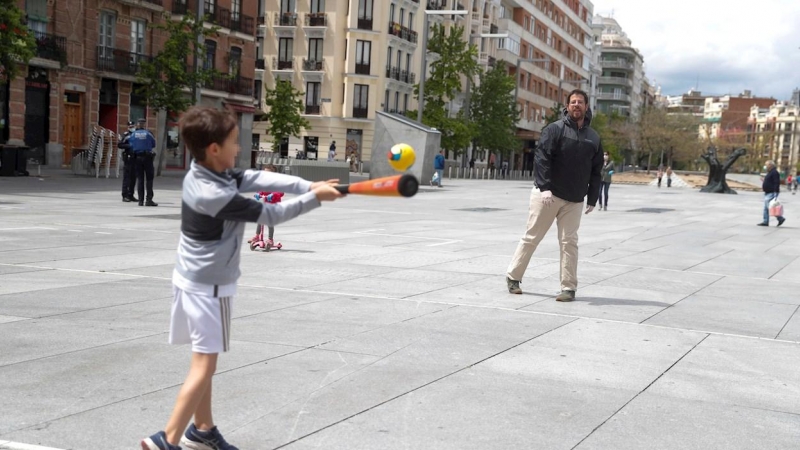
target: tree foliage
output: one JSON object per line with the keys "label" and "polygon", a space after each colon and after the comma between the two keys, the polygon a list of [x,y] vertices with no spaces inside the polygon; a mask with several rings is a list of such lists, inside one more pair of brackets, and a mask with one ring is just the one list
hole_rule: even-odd
{"label": "tree foliage", "polygon": [[563,117],[563,111],[565,106],[559,102],[555,105],[550,108],[544,118],[545,126],[550,124],[559,120]]}
{"label": "tree foliage", "polygon": [[616,113],[609,115],[602,113],[593,113],[591,121],[591,126],[600,136],[604,151],[609,152],[611,159],[617,162],[621,162],[626,149],[630,148],[631,144],[629,127],[626,118]]}
{"label": "tree foliage", "polygon": [[[150,60],[144,60],[140,63],[136,81],[141,84],[138,93],[145,96],[150,108],[167,111],[178,114],[184,111],[195,102],[195,97],[186,94],[185,90],[207,85],[215,77],[220,76],[220,72],[214,69],[206,69],[202,63],[207,55],[205,45],[198,42],[198,36],[208,37],[214,35],[219,27],[204,27],[204,19],[196,20],[190,11],[180,21],[168,20],[161,24],[155,24],[150,26],[168,36],[162,49]],[[195,55],[201,63],[196,70],[189,65]]]}
{"label": "tree foliage", "polygon": [[[448,31],[444,26],[437,24],[432,27],[427,51],[440,55],[438,59],[430,63],[430,75],[425,83],[423,118],[423,123],[442,132],[441,147],[456,154],[469,145],[474,133],[474,127],[461,111],[452,118],[447,108],[447,103],[453,100],[461,90],[463,76],[471,80],[479,71],[479,66],[476,60],[478,53],[476,45],[467,45],[463,38],[464,26],[454,26]],[[415,88],[415,95],[419,101],[419,84]],[[408,111],[408,116],[416,118],[415,111]]]}
{"label": "tree foliage", "polygon": [[[638,124],[638,138],[639,146],[638,151],[640,155],[639,162],[646,154],[648,161],[648,170],[651,165],[656,166],[661,164],[672,166],[676,161],[683,162],[698,159],[703,148],[702,142],[698,138],[698,121],[694,116],[683,114],[668,114],[664,108],[651,107],[644,110]],[[652,156],[657,157],[653,162]]]}
{"label": "tree foliage", "polygon": [[26,14],[18,8],[14,0],[0,0],[0,72],[5,80],[12,80],[19,74],[20,64],[26,64],[36,55],[37,43],[35,36],[27,27],[24,20]]}
{"label": "tree foliage", "polygon": [[309,122],[300,115],[304,112],[303,93],[295,88],[290,81],[277,80],[274,89],[265,89],[265,103],[269,111],[264,115],[267,122],[267,133],[272,136],[273,150],[280,147],[282,139],[290,136],[299,137],[301,130],[310,128]]}
{"label": "tree foliage", "polygon": [[475,90],[471,100],[470,111],[475,126],[474,144],[478,149],[487,150],[508,156],[521,148],[521,142],[515,135],[515,128],[519,119],[516,100],[514,94],[516,83],[515,78],[509,75],[504,62],[500,61],[487,72],[480,74],[480,84]]}

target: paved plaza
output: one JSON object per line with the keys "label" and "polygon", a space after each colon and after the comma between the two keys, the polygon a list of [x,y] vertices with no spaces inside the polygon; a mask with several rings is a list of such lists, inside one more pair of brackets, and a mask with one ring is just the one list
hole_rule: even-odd
{"label": "paved plaza", "polygon": [[[446,180],[442,190],[426,186],[412,199],[355,197],[342,199],[275,229],[283,250],[263,254],[243,250],[240,286],[234,305],[231,351],[221,357],[214,387],[215,420],[228,440],[243,450],[285,449],[798,449],[800,434],[800,196],[783,195],[787,220],[783,227],[755,227],[761,219],[762,195],[751,191],[730,195],[703,194],[688,188],[612,185],[609,210],[582,217],[577,301],[558,304],[559,253],[554,227],[537,250],[522,283],[523,295],[510,295],[505,288],[505,270],[525,227],[530,181]],[[167,345],[172,272],[180,224],[180,177],[156,178],[156,209],[121,202],[120,180],[77,177],[60,171],[44,178],[0,178],[0,448],[25,448],[22,444],[77,450],[138,448],[138,440],[164,427],[189,364],[189,348]]]}

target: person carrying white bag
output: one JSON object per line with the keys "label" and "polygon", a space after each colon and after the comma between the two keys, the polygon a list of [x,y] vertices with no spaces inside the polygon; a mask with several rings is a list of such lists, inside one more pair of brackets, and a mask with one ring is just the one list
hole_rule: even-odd
{"label": "person carrying white bag", "polygon": [[767,160],[764,167],[767,172],[762,184],[762,188],[765,194],[764,198],[763,221],[757,226],[769,226],[769,216],[775,217],[778,221],[777,226],[781,226],[785,221],[783,214],[783,208],[778,199],[780,191],[780,176],[773,160]]}

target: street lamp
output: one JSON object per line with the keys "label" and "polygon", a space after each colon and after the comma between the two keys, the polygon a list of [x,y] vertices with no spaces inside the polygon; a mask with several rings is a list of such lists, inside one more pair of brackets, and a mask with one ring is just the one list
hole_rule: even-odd
{"label": "street lamp", "polygon": [[468,10],[425,10],[423,30],[422,31],[422,60],[420,78],[418,97],[419,97],[418,108],[417,121],[422,123],[424,100],[424,87],[426,76],[427,52],[428,30],[428,15],[468,15]]}

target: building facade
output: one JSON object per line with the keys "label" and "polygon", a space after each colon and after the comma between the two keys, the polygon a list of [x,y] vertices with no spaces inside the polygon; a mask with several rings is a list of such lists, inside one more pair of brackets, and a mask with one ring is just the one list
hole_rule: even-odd
{"label": "building facade", "polygon": [[[338,159],[342,160],[354,152],[362,161],[371,159],[375,110],[400,113],[418,108],[412,88],[418,81],[422,60],[422,33],[425,10],[458,10],[466,13],[455,15],[429,15],[429,28],[438,23],[445,26],[462,25],[465,29],[463,40],[478,46],[478,61],[484,70],[499,60],[506,61],[510,73],[519,77],[518,101],[520,112],[518,135],[532,149],[544,125],[544,118],[558,101],[565,105],[565,94],[577,87],[588,88],[591,45],[592,4],[586,0],[549,1],[541,0],[424,0],[347,0],[347,8],[334,9],[331,1],[262,0],[264,25],[259,32],[259,44],[263,58],[262,86],[271,88],[277,79],[289,80],[304,93],[305,117],[312,125],[298,138],[285,139],[280,149],[273,149],[264,124],[255,124],[253,149],[278,152],[289,158],[302,151],[308,156],[321,158],[332,142],[336,142]],[[451,114],[468,107],[469,86],[465,83],[461,92],[449,104]],[[509,37],[501,39],[481,35],[506,33]],[[474,155],[479,162],[488,155]]]}
{"label": "building facade", "polygon": [[798,165],[800,161],[800,135],[798,129],[800,122],[800,105],[796,105],[786,102],[776,102],[767,107],[761,107],[757,105],[751,106],[750,113],[747,119],[747,143],[753,147],[764,160],[772,158],[781,172],[794,174],[799,170]]}
{"label": "building facade", "polygon": [[647,95],[643,95],[645,80],[642,56],[637,49],[633,47],[631,41],[614,18],[596,15],[592,25],[594,33],[595,45],[600,45],[600,66],[603,71],[597,81],[597,111],[607,114],[615,113],[632,118],[638,117]]}
{"label": "building facade", "polygon": [[669,114],[684,114],[691,115],[699,119],[703,117],[703,113],[707,96],[704,96],[701,91],[690,89],[687,93],[675,96],[666,96],[666,107]]}
{"label": "building facade", "polygon": [[729,135],[733,133],[743,133],[747,125],[747,121],[751,114],[751,108],[755,106],[762,108],[769,108],[777,100],[770,98],[753,97],[750,91],[745,91],[738,96],[707,97],[704,104],[703,121],[699,127],[699,139],[717,139],[724,135]]}
{"label": "building facade", "polygon": [[[195,0],[175,0],[18,0],[19,7],[27,13],[28,25],[37,39],[37,56],[30,61],[21,76],[2,86],[2,139],[9,144],[30,147],[29,157],[49,166],[69,165],[75,149],[85,146],[95,124],[115,132],[125,131],[128,120],[146,119],[148,128],[158,136],[168,133],[167,168],[185,170],[189,160],[180,146],[175,120],[167,121],[168,130],[157,130],[157,111],[148,108],[146,100],[137,93],[137,75],[141,63],[158,53],[166,39],[165,34],[149,26],[168,20],[179,20],[188,11],[195,11]],[[256,4],[242,0],[204,0],[208,20],[221,28],[207,42],[207,55],[202,64],[214,67],[227,75],[216,79],[202,88],[201,103],[230,109],[237,114],[245,148],[249,148],[253,111]]]}

